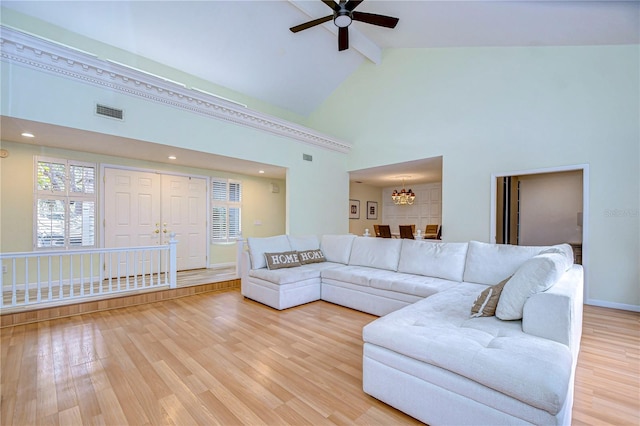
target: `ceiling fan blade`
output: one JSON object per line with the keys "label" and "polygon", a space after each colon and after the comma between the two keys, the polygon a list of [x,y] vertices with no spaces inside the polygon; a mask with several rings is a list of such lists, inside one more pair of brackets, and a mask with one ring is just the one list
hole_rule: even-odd
{"label": "ceiling fan blade", "polygon": [[333,0],[322,0],[323,2],[324,3],[331,8],[336,12],[340,11],[341,9],[339,5]]}
{"label": "ceiling fan blade", "polygon": [[310,28],[315,26],[329,21],[333,19],[333,15],[329,15],[329,16],[324,17],[313,20],[296,26],[290,28],[290,30],[294,33]]}
{"label": "ceiling fan blade", "polygon": [[345,8],[349,11],[353,11],[363,0],[350,0],[345,4]]}
{"label": "ceiling fan blade", "polygon": [[400,19],[392,17],[387,16],[361,12],[354,11],[352,14],[352,19],[358,21],[389,28],[395,28],[399,20]]}
{"label": "ceiling fan blade", "polygon": [[349,48],[349,44],[348,27],[341,27],[340,29],[339,27],[338,37],[339,51],[347,50]]}

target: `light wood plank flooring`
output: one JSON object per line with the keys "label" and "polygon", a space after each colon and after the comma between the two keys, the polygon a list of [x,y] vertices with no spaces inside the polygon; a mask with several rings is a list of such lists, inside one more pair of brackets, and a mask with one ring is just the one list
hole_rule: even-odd
{"label": "light wood plank flooring", "polygon": [[[0,425],[45,425],[100,424],[113,425],[270,424],[350,424],[407,425],[420,423],[365,394],[361,390],[362,327],[376,317],[320,301],[280,312],[243,298],[237,290],[199,295],[166,301],[0,329],[1,380]],[[640,314],[589,307],[585,307],[585,327],[576,383],[574,424],[638,424],[640,420],[638,396],[639,374]]]}

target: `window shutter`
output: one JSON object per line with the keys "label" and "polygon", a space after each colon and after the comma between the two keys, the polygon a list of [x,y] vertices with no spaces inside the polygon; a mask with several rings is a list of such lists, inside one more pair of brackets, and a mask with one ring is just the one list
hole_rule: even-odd
{"label": "window shutter", "polygon": [[212,239],[218,241],[222,240],[226,240],[227,236],[227,208],[222,206],[213,206],[212,211]]}
{"label": "window shutter", "polygon": [[212,178],[212,222],[211,236],[212,242],[227,242],[241,237],[241,214],[242,184],[240,181]]}
{"label": "window shutter", "polygon": [[241,224],[240,215],[240,207],[229,207],[229,226],[228,239],[235,239],[241,236],[241,229],[240,222]]}
{"label": "window shutter", "polygon": [[59,163],[50,161],[37,161],[37,190],[42,191],[47,191],[64,193],[66,190],[66,165],[63,161]]}
{"label": "window shutter", "polygon": [[239,182],[229,182],[229,200],[227,201],[233,202],[237,202],[237,203],[241,202],[241,183]]}
{"label": "window shutter", "polygon": [[95,164],[81,162],[70,160],[41,157],[36,157],[35,162],[36,181],[34,194],[35,216],[34,243],[36,248],[65,248],[95,246],[96,172]]}
{"label": "window shutter", "polygon": [[220,201],[227,202],[227,184],[226,180],[217,180],[213,179],[212,182],[212,199],[215,201]]}
{"label": "window shutter", "polygon": [[77,193],[93,194],[95,191],[95,168],[92,166],[72,165],[69,167],[70,173],[70,178],[69,187],[70,192]]}

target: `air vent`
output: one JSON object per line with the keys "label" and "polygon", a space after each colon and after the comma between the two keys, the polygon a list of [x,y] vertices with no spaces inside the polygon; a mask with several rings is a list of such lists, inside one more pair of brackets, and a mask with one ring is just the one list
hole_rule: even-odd
{"label": "air vent", "polygon": [[312,155],[307,154],[303,154],[303,160],[306,161],[312,161]]}
{"label": "air vent", "polygon": [[120,120],[123,120],[123,110],[99,104],[96,104],[96,114],[103,116]]}

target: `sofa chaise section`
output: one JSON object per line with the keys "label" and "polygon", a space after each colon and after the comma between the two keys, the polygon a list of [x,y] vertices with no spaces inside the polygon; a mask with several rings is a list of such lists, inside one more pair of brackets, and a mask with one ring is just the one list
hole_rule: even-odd
{"label": "sofa chaise section", "polygon": [[470,310],[476,298],[487,286],[514,275],[528,260],[549,248],[541,247],[530,248],[501,246],[471,242],[466,260],[464,277],[477,283],[464,282],[376,320],[364,327],[363,388],[365,392],[429,424],[491,425],[506,424],[570,424],[573,399],[573,386],[582,326],[582,267],[572,264],[551,287],[525,299],[522,320],[503,321],[495,317],[471,317]]}

